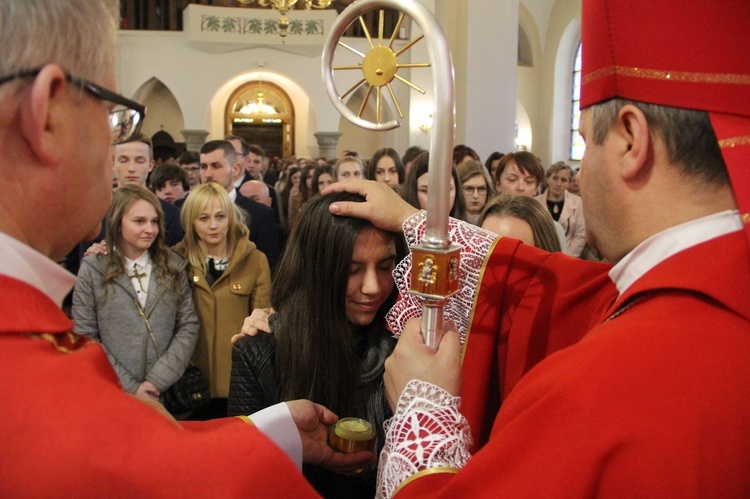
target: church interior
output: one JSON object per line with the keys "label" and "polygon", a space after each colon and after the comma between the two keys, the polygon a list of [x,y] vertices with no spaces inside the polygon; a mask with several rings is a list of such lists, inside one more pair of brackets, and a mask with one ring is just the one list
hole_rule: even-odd
{"label": "church interior", "polygon": [[[389,44],[398,56],[399,71],[380,99],[368,94],[368,83],[357,85],[363,74],[358,70],[331,70],[341,100],[353,113],[371,122],[398,121],[399,127],[379,132],[358,127],[342,116],[329,99],[323,84],[321,58],[324,44],[337,15],[353,1],[313,0],[308,10],[305,1],[273,0],[122,0],[121,5],[121,28],[118,33],[118,83],[121,92],[148,107],[142,131],[153,139],[156,157],[198,149],[203,142],[235,133],[263,146],[271,157],[340,157],[344,150],[355,150],[365,159],[382,146],[402,151],[413,145],[429,148],[434,115],[451,112],[450,103],[435,101],[435,68],[430,47],[435,44],[408,15],[399,22],[399,12],[387,8],[370,10],[344,32],[333,54],[333,66],[356,68],[372,46]],[[561,160],[575,166],[582,150],[577,131],[577,62],[580,55],[580,0],[417,0],[438,22],[453,64],[455,103],[455,144],[468,144],[484,159],[493,152],[532,151],[545,166]],[[284,4],[295,3],[286,13],[285,31],[279,29]]]}

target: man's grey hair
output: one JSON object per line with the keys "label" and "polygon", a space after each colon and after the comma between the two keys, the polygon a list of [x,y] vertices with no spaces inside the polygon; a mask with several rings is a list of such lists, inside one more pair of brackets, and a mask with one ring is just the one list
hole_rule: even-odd
{"label": "man's grey hair", "polygon": [[0,59],[0,76],[6,76],[19,71],[40,68],[49,63],[55,63],[73,75],[100,83],[115,74],[115,30],[117,25],[119,1],[115,0],[0,0],[0,45],[2,52]]}
{"label": "man's grey hair", "polygon": [[650,128],[652,138],[659,137],[664,141],[669,161],[673,164],[679,165],[684,174],[700,181],[723,185],[730,184],[727,170],[707,112],[684,109],[645,103],[623,99],[613,99],[590,107],[592,111],[592,140],[594,144],[603,144],[611,127],[617,119],[620,110],[627,104],[632,104],[643,112]]}

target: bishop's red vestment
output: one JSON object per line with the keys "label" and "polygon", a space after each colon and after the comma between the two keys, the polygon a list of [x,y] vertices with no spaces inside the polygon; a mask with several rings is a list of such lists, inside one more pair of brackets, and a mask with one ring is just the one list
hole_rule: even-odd
{"label": "bishop's red vestment", "polygon": [[[748,497],[750,493],[750,391],[746,388],[750,373],[750,249],[742,230],[697,245],[669,257],[641,277],[618,298],[612,282],[605,282],[607,267],[548,254],[506,238],[499,240],[485,262],[465,345],[461,410],[472,425],[493,425],[487,438],[472,428],[476,451],[461,470],[432,468],[414,475],[397,489],[399,497],[511,496],[538,497],[630,496],[642,494],[657,497]],[[406,426],[399,447],[412,446],[420,440],[409,427],[409,416],[400,419]],[[482,400],[503,401],[499,413]],[[423,420],[423,429],[436,422]]]}

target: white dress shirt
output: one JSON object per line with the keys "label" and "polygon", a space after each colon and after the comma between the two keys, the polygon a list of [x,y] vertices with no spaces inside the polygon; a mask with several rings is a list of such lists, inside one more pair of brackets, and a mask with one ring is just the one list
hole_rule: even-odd
{"label": "white dress shirt", "polygon": [[[152,264],[150,256],[148,251],[144,251],[135,261],[125,257],[125,267],[126,273],[130,279],[137,297],[142,308],[145,308],[148,293]],[[138,278],[134,271],[137,271]]]}
{"label": "white dress shirt", "polygon": [[620,294],[629,288],[634,282],[661,262],[674,255],[689,248],[718,237],[743,229],[742,221],[737,210],[727,210],[671,227],[648,238],[637,246],[617,263],[609,272],[610,277],[615,284]]}
{"label": "white dress shirt", "polygon": [[58,264],[39,252],[4,233],[0,232],[0,248],[2,252],[2,258],[0,258],[0,274],[22,281],[34,287],[50,298],[53,302],[60,306],[68,293],[75,283],[75,276]]}

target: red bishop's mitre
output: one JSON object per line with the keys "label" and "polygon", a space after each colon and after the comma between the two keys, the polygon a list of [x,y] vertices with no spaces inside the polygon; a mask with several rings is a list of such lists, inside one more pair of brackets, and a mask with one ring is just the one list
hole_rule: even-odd
{"label": "red bishop's mitre", "polygon": [[743,219],[746,234],[750,241],[750,0],[583,0],[582,15],[582,40],[583,54],[581,100],[581,109],[616,97],[648,103],[709,112],[711,123],[727,166],[737,204]]}

